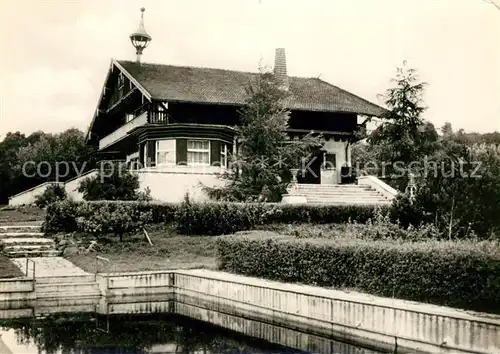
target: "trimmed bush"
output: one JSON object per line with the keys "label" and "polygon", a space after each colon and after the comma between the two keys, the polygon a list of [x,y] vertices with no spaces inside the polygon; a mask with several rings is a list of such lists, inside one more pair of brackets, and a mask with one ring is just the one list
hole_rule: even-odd
{"label": "trimmed bush", "polygon": [[498,242],[477,242],[465,241],[452,243],[436,241],[417,242],[371,241],[352,238],[348,239],[299,239],[288,236],[233,236],[220,237],[217,241],[219,266],[221,270],[239,274],[286,282],[293,282],[328,287],[355,289],[371,294],[488,312],[500,313],[500,247]]}
{"label": "trimmed bush", "polygon": [[220,235],[233,233],[238,231],[249,230],[266,222],[269,215],[273,212],[273,208],[261,203],[204,203],[192,204],[187,197],[186,200],[180,205],[175,214],[175,222],[178,233],[188,235]]}
{"label": "trimmed bush", "polygon": [[374,217],[375,213],[379,210],[385,213],[390,208],[387,206],[360,205],[338,205],[306,204],[302,205],[284,204],[277,204],[279,211],[270,216],[270,222],[291,223],[317,223],[321,224],[354,222],[365,223]]}

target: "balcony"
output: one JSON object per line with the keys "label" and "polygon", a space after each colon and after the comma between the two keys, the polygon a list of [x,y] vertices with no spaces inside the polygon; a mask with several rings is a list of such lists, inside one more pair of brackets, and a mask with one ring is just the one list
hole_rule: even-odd
{"label": "balcony", "polygon": [[99,150],[101,150],[112,145],[113,144],[121,140],[125,137],[134,129],[140,126],[147,124],[147,120],[148,112],[144,112],[133,119],[110,134],[103,138],[99,142]]}

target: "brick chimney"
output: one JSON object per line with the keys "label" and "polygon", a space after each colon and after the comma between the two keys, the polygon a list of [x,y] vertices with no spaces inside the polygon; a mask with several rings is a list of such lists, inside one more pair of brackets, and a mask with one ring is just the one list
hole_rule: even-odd
{"label": "brick chimney", "polygon": [[279,84],[281,89],[288,91],[289,87],[289,82],[287,74],[285,48],[276,48],[275,57],[274,74]]}

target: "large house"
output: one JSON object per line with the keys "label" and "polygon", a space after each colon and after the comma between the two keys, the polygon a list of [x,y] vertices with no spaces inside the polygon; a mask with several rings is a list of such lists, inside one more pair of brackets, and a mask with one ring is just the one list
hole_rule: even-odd
{"label": "large house", "polygon": [[[137,54],[137,61],[111,60],[99,101],[87,133],[87,143],[96,146],[101,159],[126,161],[137,168],[142,188],[149,188],[154,199],[165,201],[180,201],[188,191],[192,198],[204,199],[201,184],[214,185],[222,182],[218,175],[228,164],[228,156],[238,148],[234,128],[239,122],[239,110],[248,97],[246,89],[259,73],[209,68],[146,63],[141,61],[142,52],[151,41],[151,36],[146,32],[142,15],[139,27],[130,37]],[[287,105],[291,112],[289,128],[289,134],[299,136],[313,131],[322,134],[326,140],[324,146],[316,151],[308,173],[299,177],[299,183],[306,185],[314,184],[331,186],[341,183],[341,166],[350,166],[350,147],[348,142],[356,128],[360,116],[380,116],[384,109],[366,100],[318,78],[288,76],[284,48],[276,49],[274,72],[283,89],[290,93]],[[71,196],[75,193],[76,181],[69,181],[70,187],[66,188]]]}

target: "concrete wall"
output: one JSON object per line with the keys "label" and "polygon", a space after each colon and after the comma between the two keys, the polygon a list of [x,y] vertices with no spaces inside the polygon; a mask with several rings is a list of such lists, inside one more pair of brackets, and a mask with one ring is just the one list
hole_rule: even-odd
{"label": "concrete wall", "polygon": [[[455,309],[388,298],[383,298],[355,292],[347,292],[302,285],[288,284],[200,269],[196,270],[101,274],[96,277],[107,297],[91,299],[86,303],[82,301],[58,299],[51,303],[44,299],[36,307],[36,313],[51,313],[79,309],[89,309],[102,314],[129,313],[174,312],[196,318],[240,332],[279,343],[278,333],[291,329],[308,333],[300,338],[309,338],[306,343],[293,344],[293,340],[298,340],[296,336],[281,344],[303,348],[317,337],[325,336],[391,352],[397,343],[399,351],[416,351],[430,353],[500,353],[500,316],[462,311]],[[18,290],[21,285],[28,292],[29,284],[19,283],[17,278],[10,287],[4,284],[3,289]],[[2,307],[0,301],[0,308],[11,312],[0,311],[0,315],[12,316],[11,310],[17,308],[11,305]],[[288,328],[273,327],[265,329],[264,322]],[[259,324],[245,324],[245,321],[257,321]]]}
{"label": "concrete wall", "polygon": [[375,176],[359,176],[358,179],[358,185],[363,185],[368,186],[381,194],[388,199],[392,200],[396,197],[399,192]]}
{"label": "concrete wall", "polygon": [[87,178],[91,178],[97,175],[97,169],[93,169],[95,170],[88,171],[88,172],[77,177],[67,181],[64,186],[67,194],[69,198],[73,199],[75,201],[79,201],[83,200],[83,195],[77,191],[78,188],[81,182],[82,181]]}
{"label": "concrete wall", "polygon": [[184,198],[186,193],[189,193],[190,199],[198,201],[206,201],[208,198],[202,189],[200,183],[206,186],[214,187],[223,185],[223,181],[219,179],[218,174],[222,170],[218,167],[212,167],[173,166],[169,167],[141,169],[137,171],[139,178],[141,191],[150,188],[153,199],[164,202],[181,202]]}
{"label": "concrete wall", "polygon": [[131,295],[138,296],[147,295],[173,293],[173,289],[172,287],[174,275],[172,271],[152,271],[150,272],[138,272],[120,273],[101,275],[103,274],[97,276],[101,293],[107,296],[120,296]]}
{"label": "concrete wall", "polygon": [[0,282],[0,301],[26,300],[34,299],[36,296],[34,290],[34,283],[32,279],[25,278],[21,278],[1,279]]}
{"label": "concrete wall", "polygon": [[269,342],[303,351],[309,353],[321,353],[364,354],[379,354],[379,351],[374,351],[341,341],[319,336],[311,333],[305,333],[294,328],[281,327],[276,324],[259,321],[237,316],[231,314],[209,309],[185,302],[176,302],[175,307],[175,313],[184,316],[213,324],[254,338],[258,338]]}
{"label": "concrete wall", "polygon": [[[189,193],[191,199],[198,201],[206,201],[208,198],[202,189],[201,184],[212,187],[215,186],[220,186],[224,183],[218,176],[222,171],[220,167],[213,166],[205,167],[179,166],[174,166],[170,167],[146,168],[134,171],[138,174],[141,190],[150,189],[153,199],[163,202],[181,202],[184,198],[186,193]],[[20,193],[9,200],[9,205],[25,205],[32,204],[36,196],[42,193],[51,184],[57,182],[49,182]],[[83,200],[83,195],[77,191],[80,184],[84,179],[96,176],[98,170],[93,170],[64,183],[59,183],[64,187],[69,198],[75,201],[79,201]]]}
{"label": "concrete wall", "polygon": [[51,185],[58,185],[56,184],[64,185],[63,183],[53,182],[47,182],[17,194],[9,198],[9,205],[14,206],[26,205],[30,205],[34,203],[36,197],[41,194]]}
{"label": "concrete wall", "polygon": [[416,350],[431,353],[454,353],[461,352],[490,353],[500,353],[500,316],[483,317],[479,314],[472,314],[449,308],[378,297],[352,292],[351,293],[307,286],[287,284],[205,270],[176,271],[175,284],[176,301],[179,297],[196,298],[197,304],[213,301],[219,310],[224,306],[246,312],[247,316],[256,315],[262,317],[272,318],[274,323],[281,322],[304,328],[315,329],[318,333],[335,334],[340,338],[382,348],[393,348],[396,338],[399,349]]}
{"label": "concrete wall", "polygon": [[91,170],[86,173],[65,182],[47,182],[24,191],[20,193],[9,198],[9,205],[15,206],[22,205],[29,205],[34,203],[36,196],[42,194],[48,186],[58,184],[64,187],[68,197],[76,201],[80,201],[83,199],[82,194],[77,191],[77,189],[82,180],[86,178],[95,176],[97,174],[97,170]]}

